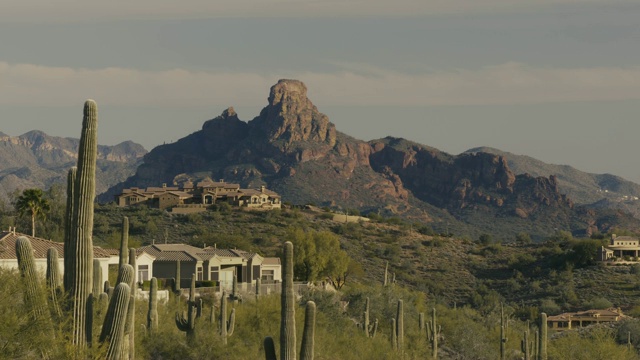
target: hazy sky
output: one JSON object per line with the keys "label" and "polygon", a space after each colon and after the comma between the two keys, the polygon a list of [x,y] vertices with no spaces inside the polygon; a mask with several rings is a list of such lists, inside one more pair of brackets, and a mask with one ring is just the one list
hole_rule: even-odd
{"label": "hazy sky", "polygon": [[266,103],[269,89],[280,78],[296,78],[306,83],[311,101],[342,131],[365,141],[388,135],[403,137],[455,154],[476,146],[489,146],[559,164],[568,164],[589,172],[610,172],[640,183],[639,145],[640,116],[640,2],[625,0],[190,0],[183,1],[151,0],[92,2],[74,0],[3,0],[0,21],[0,131],[15,136],[36,128],[53,135],[79,137],[83,99],[92,98],[99,102],[100,144],[112,144],[131,139],[148,148],[175,140],[200,129],[203,122],[220,114],[227,106],[234,106],[243,120],[251,120]]}

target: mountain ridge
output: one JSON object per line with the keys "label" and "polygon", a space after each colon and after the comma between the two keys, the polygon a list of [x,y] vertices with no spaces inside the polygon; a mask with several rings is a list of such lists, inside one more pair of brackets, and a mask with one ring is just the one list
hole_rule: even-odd
{"label": "mountain ridge", "polygon": [[[68,169],[76,164],[79,140],[75,138],[51,136],[39,130],[33,130],[18,136],[10,136],[0,132],[0,188],[0,199],[8,200],[8,194],[26,188],[47,188],[56,183],[65,183]],[[140,145],[131,141],[125,141],[113,146],[98,145],[97,173],[96,188],[98,192],[103,192],[113,185],[124,180],[129,176],[134,173],[137,166],[147,151]]]}
{"label": "mountain ridge", "polygon": [[504,226],[503,232],[531,232],[538,238],[560,230],[587,233],[604,230],[613,223],[639,226],[632,218],[622,213],[612,213],[606,209],[577,210],[573,201],[560,192],[557,176],[546,177],[517,174],[509,168],[508,160],[503,156],[487,153],[451,155],[437,149],[406,140],[388,137],[367,142],[337,131],[326,115],[322,114],[306,96],[307,88],[301,81],[284,79],[271,87],[267,105],[258,116],[247,122],[241,121],[232,107],[224,110],[221,115],[204,123],[201,129],[173,143],[156,147],[147,154],[135,175],[101,195],[101,201],[110,201],[122,188],[136,186],[141,187],[207,177],[239,183],[245,188],[265,185],[281,194],[284,200],[296,203],[312,203],[341,209],[356,208],[363,212],[379,212],[430,223],[443,231],[450,225],[460,231],[472,235]]}

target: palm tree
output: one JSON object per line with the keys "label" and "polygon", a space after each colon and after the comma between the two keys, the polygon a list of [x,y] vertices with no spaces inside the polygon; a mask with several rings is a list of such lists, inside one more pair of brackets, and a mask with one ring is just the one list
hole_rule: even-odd
{"label": "palm tree", "polygon": [[18,198],[16,202],[16,208],[21,216],[28,213],[31,217],[32,227],[32,236],[35,236],[35,223],[36,217],[44,219],[46,218],[46,214],[50,209],[49,203],[43,196],[43,191],[40,189],[25,189],[22,194]]}

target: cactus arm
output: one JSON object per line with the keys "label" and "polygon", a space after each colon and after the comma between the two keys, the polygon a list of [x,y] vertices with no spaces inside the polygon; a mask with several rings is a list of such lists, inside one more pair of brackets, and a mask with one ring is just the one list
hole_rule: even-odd
{"label": "cactus arm", "polygon": [[75,192],[75,186],[77,175],[77,167],[73,167],[69,169],[67,177],[67,195],[64,224],[65,228],[63,251],[63,264],[65,271],[63,275],[63,284],[65,291],[71,288],[71,272],[67,270],[73,267],[71,246],[73,242],[72,237],[73,215]]}
{"label": "cactus arm", "polygon": [[109,341],[107,352],[106,359],[112,360],[118,360],[123,352],[123,345],[125,336],[124,331],[126,323],[126,319],[130,297],[130,288],[128,284],[124,283],[120,283],[115,288],[113,296],[110,302],[105,321],[105,325],[110,324],[108,327],[104,326],[100,338],[100,342]]}
{"label": "cactus arm", "polygon": [[58,298],[61,292],[60,272],[59,268],[58,251],[54,248],[49,248],[47,252],[46,284],[49,292],[49,299],[51,302],[52,313],[56,318],[60,318],[62,314]]}

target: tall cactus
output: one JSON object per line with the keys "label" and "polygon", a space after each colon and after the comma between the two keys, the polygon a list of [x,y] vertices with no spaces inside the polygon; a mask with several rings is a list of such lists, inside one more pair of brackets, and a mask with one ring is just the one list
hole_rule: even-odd
{"label": "tall cactus", "polygon": [[404,317],[403,304],[403,300],[398,300],[397,309],[397,321],[396,326],[397,326],[396,330],[397,336],[397,349],[402,353],[404,350]]}
{"label": "tall cactus", "polygon": [[393,350],[397,350],[397,344],[398,346],[397,339],[397,325],[396,320],[397,319],[393,318],[391,320],[391,342],[392,348]]}
{"label": "tall cactus", "polygon": [[[295,317],[295,294],[293,286],[293,278],[294,274],[293,267],[293,244],[287,240],[283,247],[283,257],[282,266],[284,279],[282,284],[281,309],[280,347],[280,360],[296,360],[296,340]],[[301,350],[302,360],[306,360],[313,359],[313,349],[314,343],[313,339],[315,331],[315,303],[308,302],[305,314],[305,327],[303,335],[303,349]],[[264,338],[265,359],[269,360],[277,360],[275,346],[271,337]]]}
{"label": "tall cactus", "polygon": [[388,262],[387,260],[385,266],[384,275],[383,286],[387,286],[388,284]]}
{"label": "tall cactus", "polygon": [[316,305],[314,301],[309,301],[306,303],[305,316],[305,321],[304,325],[302,342],[301,347],[300,360],[313,360],[314,356],[314,347],[315,327],[316,309]]}
{"label": "tall cactus", "polygon": [[364,320],[362,326],[362,330],[364,330],[366,336],[374,338],[377,331],[378,324],[378,320],[377,318],[373,324],[371,324],[370,319],[370,301],[369,297],[367,297],[365,303],[365,311],[364,309],[363,316]]}
{"label": "tall cactus", "polygon": [[65,291],[71,288],[71,271],[67,271],[73,267],[71,262],[73,254],[71,249],[74,203],[76,189],[77,167],[73,167],[69,169],[67,177],[67,196],[65,214],[65,229],[63,251],[63,259],[64,265],[63,284]]}
{"label": "tall cactus", "polygon": [[176,262],[175,275],[173,287],[173,291],[176,295],[180,295],[181,289],[181,264],[180,260],[177,260]]}
{"label": "tall cactus", "polygon": [[119,267],[125,264],[129,263],[128,241],[129,229],[129,219],[125,216],[122,221],[121,230],[122,231],[121,236],[120,248],[119,257]]}
{"label": "tall cactus", "polygon": [[505,360],[506,353],[505,352],[505,347],[508,340],[507,336],[508,330],[508,322],[505,318],[503,305],[501,302],[501,314],[500,337],[500,358],[501,360]]}
{"label": "tall cactus", "polygon": [[538,360],[547,360],[547,313],[541,313],[540,315],[539,330],[540,331],[538,347]]}
{"label": "tall cactus", "polygon": [[103,283],[103,277],[102,268],[98,259],[94,259],[93,264],[93,277],[92,294],[93,292],[95,298],[97,298],[102,291]]}
{"label": "tall cactus", "polygon": [[280,336],[281,346],[280,350],[281,356],[281,360],[296,360],[296,338],[295,315],[295,305],[296,299],[293,285],[294,271],[293,246],[291,242],[287,241],[284,245],[283,250],[283,259],[282,270],[285,278],[282,284],[281,307],[281,319]]}
{"label": "tall cactus", "polygon": [[92,240],[94,203],[95,195],[95,176],[97,152],[97,106],[94,100],[87,100],[84,105],[84,113],[82,133],[79,146],[77,174],[74,188],[73,209],[68,250],[68,254],[70,258],[68,262],[69,268],[65,268],[65,273],[69,273],[69,284],[68,291],[73,304],[73,331],[72,342],[78,346],[83,347],[87,343],[86,330],[87,303],[92,288],[93,266],[93,245]]}
{"label": "tall cactus", "polygon": [[420,333],[422,333],[425,329],[425,321],[424,314],[425,313],[421,312],[419,313],[418,326]]}
{"label": "tall cactus", "polygon": [[44,294],[41,290],[32,247],[31,243],[27,237],[19,236],[15,243],[15,250],[17,257],[19,271],[23,280],[24,290],[24,302],[33,319],[37,321],[48,321],[46,300],[44,298]]}
{"label": "tall cactus", "polygon": [[130,286],[126,283],[119,283],[115,288],[109,305],[100,337],[100,342],[104,342],[108,341],[108,345],[106,359],[111,360],[121,360],[124,352],[124,342],[125,336],[124,332],[125,328],[128,309],[128,304],[130,300]]}
{"label": "tall cactus", "polygon": [[255,293],[257,299],[260,295],[262,285],[261,283],[261,279],[259,276],[256,280],[256,286]]}
{"label": "tall cactus", "polygon": [[192,274],[190,291],[189,294],[189,299],[187,302],[187,311],[185,311],[181,314],[176,312],[175,322],[178,329],[186,333],[188,342],[192,342],[195,341],[195,325],[196,317],[197,309],[196,311],[195,290],[195,280],[196,282],[195,274]]}
{"label": "tall cactus", "polygon": [[58,251],[54,248],[49,248],[47,252],[46,284],[49,292],[49,299],[51,303],[52,312],[56,318],[62,315],[58,298],[61,292],[61,283],[59,266]]}
{"label": "tall cactus", "polygon": [[149,305],[147,317],[147,328],[149,333],[153,333],[157,331],[158,327],[158,313],[157,309],[158,297],[157,293],[158,287],[157,278],[152,277],[150,282],[149,299]]}
{"label": "tall cactus", "polygon": [[232,336],[234,331],[235,323],[235,308],[232,309],[228,321],[227,318],[227,295],[224,289],[221,295],[220,312],[219,327],[220,325],[220,333],[223,340],[223,344],[226,345],[228,337]]}
{"label": "tall cactus", "polygon": [[531,351],[532,345],[529,341],[529,332],[530,331],[526,330],[523,335],[523,339],[521,341],[521,352],[522,350],[524,356],[524,360],[532,360],[531,355]]}
{"label": "tall cactus", "polygon": [[136,249],[132,248],[129,251],[128,261],[133,270],[133,276],[130,283],[131,289],[131,298],[129,302],[127,315],[127,319],[125,327],[125,351],[130,359],[135,359],[135,303],[137,274],[136,257]]}
{"label": "tall cactus", "polygon": [[434,360],[437,359],[438,353],[438,339],[441,333],[441,325],[437,324],[436,314],[436,310],[434,307],[432,310],[432,317],[431,321],[427,322],[427,335],[428,339],[431,343],[432,353],[432,357]]}

